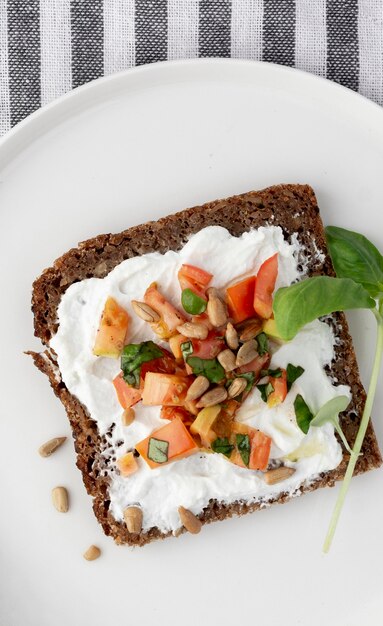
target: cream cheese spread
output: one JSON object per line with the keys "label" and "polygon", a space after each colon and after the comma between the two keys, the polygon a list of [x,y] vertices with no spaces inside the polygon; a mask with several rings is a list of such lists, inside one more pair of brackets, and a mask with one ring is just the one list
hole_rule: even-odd
{"label": "cream cheese spread", "polygon": [[[160,407],[135,405],[136,418],[130,426],[122,427],[120,407],[111,381],[120,371],[120,360],[94,356],[92,351],[98,326],[106,299],[111,296],[128,311],[131,319],[127,339],[132,343],[158,339],[149,326],[135,315],[130,300],[142,300],[146,289],[155,280],[161,291],[176,306],[180,306],[180,289],[176,275],[182,263],[197,265],[214,275],[213,286],[220,288],[235,280],[257,272],[262,263],[278,251],[278,274],[276,289],[290,284],[301,277],[297,267],[299,248],[295,237],[288,243],[279,227],[267,226],[234,237],[223,227],[210,226],[193,235],[179,252],[153,253],[125,260],[102,279],[92,278],[71,285],[65,293],[58,308],[59,329],[49,344],[56,352],[63,380],[70,392],[84,404],[97,424],[100,434],[106,436],[111,445],[104,453],[111,458],[118,458],[153,431],[166,423],[160,416]],[[294,409],[294,397],[300,392],[314,412],[336,395],[350,395],[350,388],[335,385],[323,369],[334,357],[334,335],[329,325],[317,320],[304,328],[292,341],[282,345],[273,345],[272,367],[286,367],[288,363],[302,366],[305,372],[293,385],[284,402],[271,409],[265,404],[256,388],[250,393],[235,418],[261,430],[273,439],[271,458],[281,459],[297,471],[282,483],[268,486],[263,479],[262,473],[238,467],[219,454],[199,453],[153,470],[140,458],[138,472],[126,478],[116,473],[113,461],[109,465],[110,483],[109,492],[111,512],[117,521],[123,520],[123,509],[138,502],[143,508],[143,531],[155,526],[163,532],[175,531],[181,525],[177,508],[182,505],[198,515],[211,499],[227,504],[237,501],[251,502],[260,501],[265,504],[281,492],[297,495],[302,484],[315,480],[319,473],[333,469],[341,462],[342,454],[331,425],[310,429],[306,436],[297,426]]]}

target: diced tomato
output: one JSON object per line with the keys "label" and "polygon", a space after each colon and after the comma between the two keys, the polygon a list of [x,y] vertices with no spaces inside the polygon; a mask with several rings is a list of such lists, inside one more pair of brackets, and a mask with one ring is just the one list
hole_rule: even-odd
{"label": "diced tomato", "polygon": [[159,348],[164,352],[164,356],[146,362],[141,365],[140,375],[141,381],[141,386],[143,386],[147,372],[170,374],[174,374],[176,370],[176,363],[174,358],[169,352],[162,348]]}
{"label": "diced tomato", "polygon": [[122,476],[126,477],[136,472],[139,468],[137,461],[132,451],[128,453],[121,457],[117,461],[117,466]]}
{"label": "diced tomato", "polygon": [[268,465],[269,459],[272,440],[266,435],[262,432],[257,430],[252,438],[250,456],[249,469],[266,471]]}
{"label": "diced tomato", "polygon": [[262,370],[268,368],[270,361],[270,353],[266,353],[261,356],[257,356],[254,360],[247,364],[237,369],[241,373],[254,372],[255,376],[255,382],[259,378]]}
{"label": "diced tomato", "polygon": [[286,397],[287,393],[287,374],[285,369],[282,369],[282,376],[277,378],[273,377],[270,377],[269,382],[273,385],[274,390],[269,396],[267,400],[268,407],[273,407],[278,404],[284,401]]}
{"label": "diced tomato", "polygon": [[254,316],[254,309],[253,305],[255,285],[256,280],[254,276],[251,276],[227,288],[226,292],[230,316],[231,316],[236,324]]}
{"label": "diced tomato", "polygon": [[158,373],[148,372],[145,378],[142,396],[143,405],[183,406],[187,391],[191,383],[191,379],[185,376],[171,375]]}
{"label": "diced tomato", "polygon": [[158,290],[156,283],[152,283],[146,291],[144,297],[145,303],[152,307],[161,317],[160,321],[152,324],[152,328],[163,338],[168,338],[175,334],[177,326],[183,324],[186,320],[185,316],[179,311],[169,302],[165,298]]}
{"label": "diced tomato", "polygon": [[214,329],[209,332],[207,338],[203,340],[192,339],[193,352],[192,355],[198,357],[202,359],[214,359],[220,352],[226,348],[226,345],[222,333],[220,333]]}
{"label": "diced tomato", "polygon": [[133,387],[129,386],[123,378],[122,371],[112,381],[116,391],[118,399],[121,405],[124,409],[129,408],[141,400],[141,391]]}
{"label": "diced tomato", "polygon": [[107,357],[118,358],[124,346],[129,320],[128,313],[110,296],[106,301],[102,314],[93,350],[94,355]]}
{"label": "diced tomato", "polygon": [[213,429],[218,437],[229,437],[232,431],[232,425],[234,417],[236,412],[240,406],[239,402],[233,399],[227,401],[222,405],[220,414],[214,423]]}
{"label": "diced tomato", "polygon": [[203,446],[208,447],[216,439],[216,435],[212,429],[215,422],[220,412],[221,407],[216,405],[215,406],[207,407],[203,409],[199,412],[190,429],[191,433],[199,436]]}
{"label": "diced tomato", "polygon": [[178,278],[181,286],[181,290],[190,289],[200,297],[206,299],[205,291],[208,285],[213,277],[213,275],[198,267],[191,265],[183,264],[178,273]]}
{"label": "diced tomato", "polygon": [[269,319],[272,315],[272,297],[278,272],[278,254],[276,253],[262,264],[257,275],[254,294],[254,310],[262,319]]}
{"label": "diced tomato", "polygon": [[181,419],[184,424],[185,424],[189,429],[194,420],[194,417],[186,408],[177,406],[163,406],[160,415],[161,419],[166,419],[171,421],[175,419]]}
{"label": "diced tomato", "polygon": [[[148,437],[137,444],[136,449],[149,466],[153,469],[164,465],[172,461],[179,460],[200,450],[198,446],[181,420],[177,418],[155,431]],[[168,442],[167,455],[167,459],[163,463],[159,463],[149,458],[149,445],[152,438],[159,440],[162,442]]]}

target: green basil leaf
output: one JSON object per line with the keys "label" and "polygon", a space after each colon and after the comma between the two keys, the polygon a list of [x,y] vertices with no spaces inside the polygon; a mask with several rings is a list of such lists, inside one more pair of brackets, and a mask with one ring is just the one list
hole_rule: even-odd
{"label": "green basil leaf", "polygon": [[153,341],[148,341],[138,344],[129,344],[124,347],[121,356],[121,367],[124,379],[130,386],[139,387],[140,381],[140,373],[141,365],[144,363],[164,356],[163,352]]}
{"label": "green basil leaf", "polygon": [[247,385],[242,393],[246,393],[250,392],[254,385],[255,381],[255,372],[245,372],[247,373],[237,374],[238,379],[239,377],[243,378],[247,381]]}
{"label": "green basil leaf", "polygon": [[258,345],[258,352],[260,356],[268,352],[269,348],[268,343],[268,339],[267,335],[263,332],[262,332],[256,336],[256,340]]}
{"label": "green basil leaf", "polygon": [[298,394],[295,399],[294,403],[295,413],[298,425],[301,430],[304,434],[307,434],[312,420],[314,416],[313,415],[305,401],[302,396]]}
{"label": "green basil leaf", "polygon": [[181,302],[184,309],[187,313],[194,315],[198,315],[202,313],[206,310],[207,305],[207,301],[199,296],[194,292],[190,289],[183,289],[181,297]]}
{"label": "green basil leaf", "polygon": [[248,468],[250,457],[250,442],[249,435],[245,434],[236,434],[236,441],[237,447],[243,462]]}
{"label": "green basil leaf", "polygon": [[169,442],[151,437],[148,444],[148,458],[157,463],[164,463],[168,461],[168,454]]}
{"label": "green basil leaf", "polygon": [[375,246],[364,236],[358,233],[338,227],[328,226],[325,230],[328,245],[333,264],[338,277],[349,278],[362,285],[369,293],[372,297],[376,297],[383,292],[383,257]]}
{"label": "green basil leaf", "polygon": [[286,370],[287,376],[287,387],[288,391],[290,390],[292,385],[304,372],[305,371],[303,367],[299,366],[294,366],[293,364],[289,363],[287,366]]}
{"label": "green basil leaf", "polygon": [[191,367],[195,375],[202,375],[206,377],[210,382],[215,383],[221,382],[225,377],[225,370],[220,364],[217,359],[202,359],[198,357],[189,356],[186,360],[187,364]]}
{"label": "green basil leaf", "polygon": [[270,394],[274,391],[274,386],[270,383],[266,383],[264,384],[260,384],[256,386],[259,390],[263,401],[266,402]]}
{"label": "green basil leaf", "polygon": [[348,278],[334,278],[326,276],[317,276],[278,290],[275,295],[273,304],[275,320],[278,330],[284,340],[291,340],[302,327],[321,316],[337,311],[362,308],[375,308],[375,302],[361,285]]}
{"label": "green basil leaf", "polygon": [[346,410],[350,402],[349,398],[346,396],[336,396],[324,404],[312,420],[310,426],[320,427],[326,423],[329,422],[333,424],[334,428],[338,433],[347,451],[351,454],[352,451],[342,430],[339,421],[339,413],[340,413]]}
{"label": "green basil leaf", "polygon": [[193,349],[192,342],[190,341],[186,341],[181,344],[181,350],[184,360],[186,361],[187,358],[193,353]]}
{"label": "green basil leaf", "polygon": [[223,454],[229,458],[234,448],[234,445],[230,444],[228,438],[224,437],[226,438],[218,438],[214,441],[213,441],[211,445],[212,449],[214,452]]}
{"label": "green basil leaf", "polygon": [[279,368],[275,369],[271,369],[267,370],[267,374],[264,374],[274,378],[280,378],[282,375],[282,370]]}

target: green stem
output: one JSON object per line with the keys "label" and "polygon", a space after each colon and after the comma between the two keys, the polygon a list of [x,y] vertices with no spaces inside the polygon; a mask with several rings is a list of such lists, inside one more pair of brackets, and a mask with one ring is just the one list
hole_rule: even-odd
{"label": "green stem", "polygon": [[376,390],[383,351],[383,322],[380,315],[380,321],[377,317],[378,324],[377,342],[371,378],[363,414],[357,435],[344,478],[331,519],[330,523],[323,547],[323,551],[326,553],[330,550],[331,545],[351,480],[361,449],[368,425]]}

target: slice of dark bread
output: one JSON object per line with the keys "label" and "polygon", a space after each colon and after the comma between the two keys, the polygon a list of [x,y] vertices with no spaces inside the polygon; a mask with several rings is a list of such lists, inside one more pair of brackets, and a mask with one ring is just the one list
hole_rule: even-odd
{"label": "slice of dark bread", "polygon": [[[61,378],[54,352],[49,349],[49,341],[58,329],[57,310],[61,297],[72,283],[91,277],[103,277],[124,259],[154,251],[163,253],[170,249],[179,251],[190,235],[209,225],[221,225],[237,236],[248,230],[267,224],[281,226],[287,241],[295,232],[304,250],[309,276],[320,274],[334,275],[333,267],[327,251],[323,227],[314,192],[309,185],[280,185],[266,189],[208,203],[143,225],[132,227],[121,233],[102,235],[82,243],[62,256],[34,282],[32,299],[35,333],[47,347],[43,353],[31,353],[36,366],[49,377],[52,388],[65,407],[71,424],[77,455],[77,465],[82,472],[87,491],[93,498],[94,511],[106,534],[112,536],[118,544],[144,545],[154,539],[167,537],[155,527],[138,535],[131,535],[124,524],[116,521],[109,511],[108,479],[105,473],[105,461],[101,454],[106,442],[99,434],[96,424],[89,416],[85,407],[69,392]],[[345,316],[339,312],[329,320],[337,337],[335,349],[336,356],[329,370],[339,384],[349,385],[352,391],[352,403],[340,419],[347,439],[352,445],[357,432],[365,400],[365,392],[360,381],[357,363]],[[227,505],[212,500],[201,514],[200,519],[205,523],[260,509],[262,505],[237,502]],[[382,460],[371,422],[366,435],[361,456],[357,464],[356,474],[381,466]],[[343,477],[349,456],[343,449],[343,460],[335,470],[321,474],[316,481],[302,486],[302,493],[326,486],[333,486],[335,481]],[[282,493],[272,501],[282,503],[290,499],[287,493]]]}

